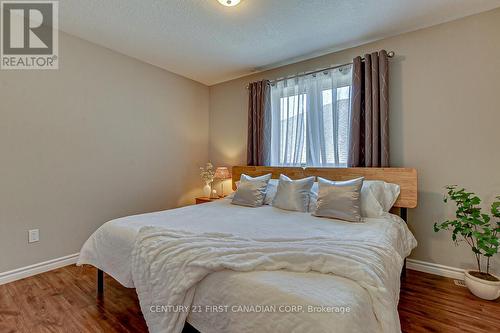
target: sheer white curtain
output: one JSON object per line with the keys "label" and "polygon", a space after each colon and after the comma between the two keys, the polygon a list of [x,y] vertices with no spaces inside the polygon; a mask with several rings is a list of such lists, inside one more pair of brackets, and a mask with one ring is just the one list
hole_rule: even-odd
{"label": "sheer white curtain", "polygon": [[271,165],[276,166],[346,166],[348,149],[351,87],[351,64],[343,67],[275,82],[271,89]]}

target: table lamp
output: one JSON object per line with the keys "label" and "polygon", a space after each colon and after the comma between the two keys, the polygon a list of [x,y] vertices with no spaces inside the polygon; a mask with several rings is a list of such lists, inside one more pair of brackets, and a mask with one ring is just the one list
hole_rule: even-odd
{"label": "table lamp", "polygon": [[231,175],[228,168],[226,167],[217,167],[215,173],[214,178],[220,180],[221,180],[221,190],[222,194],[221,197],[224,197],[224,191],[223,186],[224,182],[223,181],[231,178]]}

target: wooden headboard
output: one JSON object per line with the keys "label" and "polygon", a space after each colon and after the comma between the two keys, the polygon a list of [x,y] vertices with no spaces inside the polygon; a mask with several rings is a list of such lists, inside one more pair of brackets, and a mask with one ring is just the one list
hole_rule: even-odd
{"label": "wooden headboard", "polygon": [[235,182],[239,180],[242,173],[246,174],[253,177],[271,173],[273,178],[279,178],[280,174],[284,174],[293,179],[303,178],[310,176],[317,176],[332,180],[347,180],[363,176],[368,180],[382,180],[390,183],[394,183],[400,185],[400,195],[393,207],[406,208],[415,208],[417,205],[417,173],[416,169],[410,168],[311,168],[289,167],[248,166],[234,166],[232,169],[232,182],[233,190],[237,189]]}

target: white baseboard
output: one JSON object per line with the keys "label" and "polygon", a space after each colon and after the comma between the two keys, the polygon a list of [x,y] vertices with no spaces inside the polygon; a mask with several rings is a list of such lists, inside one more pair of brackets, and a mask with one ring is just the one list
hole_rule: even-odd
{"label": "white baseboard", "polygon": [[455,279],[464,280],[464,270],[459,268],[452,267],[428,262],[412,259],[407,259],[407,263],[406,268],[410,269],[423,272],[442,276]]}
{"label": "white baseboard", "polygon": [[0,285],[4,284],[32,276],[66,266],[71,265],[76,263],[79,255],[79,253],[73,254],[39,263],[0,273]]}

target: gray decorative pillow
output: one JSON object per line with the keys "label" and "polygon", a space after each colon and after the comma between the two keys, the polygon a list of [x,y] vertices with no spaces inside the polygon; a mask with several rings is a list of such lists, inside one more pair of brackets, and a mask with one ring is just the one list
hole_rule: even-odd
{"label": "gray decorative pillow", "polygon": [[318,178],[319,190],[316,208],[312,214],[312,215],[320,217],[325,217],[352,222],[361,222],[360,193],[363,183],[364,177],[359,178],[347,181],[332,181],[319,177]]}
{"label": "gray decorative pillow", "polygon": [[276,194],[273,200],[272,205],[275,207],[286,210],[290,210],[302,212],[307,212],[308,210],[310,198],[310,192],[314,183],[315,177],[309,177],[297,180],[292,180],[288,177],[282,174],[280,177]]}
{"label": "gray decorative pillow", "polygon": [[[266,194],[264,200],[263,205],[271,205],[277,190],[279,180],[277,179],[270,179],[266,190]],[[232,199],[236,193],[234,192],[225,197],[228,199]],[[236,182],[236,187],[238,188],[240,184],[240,180]],[[315,206],[315,202],[314,200],[314,204]],[[250,176],[245,176],[248,177]]]}
{"label": "gray decorative pillow", "polygon": [[244,174],[242,174],[240,178],[240,183],[236,191],[232,200],[232,204],[245,206],[252,207],[258,207],[263,205],[264,199],[266,195],[266,191],[268,183],[271,177],[271,173],[266,175],[257,177],[254,178]]}

